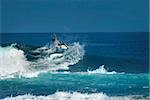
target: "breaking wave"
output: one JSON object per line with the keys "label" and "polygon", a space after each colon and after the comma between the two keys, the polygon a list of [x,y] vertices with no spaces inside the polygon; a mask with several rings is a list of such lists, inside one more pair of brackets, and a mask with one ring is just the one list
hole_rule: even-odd
{"label": "breaking wave", "polygon": [[[55,48],[49,48],[49,46],[47,45],[43,47],[37,48],[35,50],[31,50],[31,55],[37,60],[33,60],[29,61],[27,58],[27,55],[25,51],[19,48],[17,48],[17,44],[13,44],[10,46],[4,47],[0,47],[0,79],[5,79],[9,78],[22,77],[30,78],[34,77],[38,77],[39,74],[44,73],[50,72],[51,73],[69,74],[73,73],[82,74],[116,74],[119,72],[112,71],[108,71],[106,70],[104,65],[101,65],[98,69],[92,70],[88,70],[85,72],[71,72],[69,71],[57,72],[57,70],[67,70],[70,68],[67,66],[73,65],[77,63],[81,60],[82,60],[85,52],[83,46],[82,46],[78,43],[74,43],[69,49],[62,53],[59,53],[55,52]],[[34,55],[35,54],[37,55]]]}
{"label": "breaking wave", "polygon": [[[54,71],[64,69],[69,69],[68,65],[73,65],[77,63],[82,59],[84,55],[84,51],[83,46],[82,46],[78,43],[74,43],[71,47],[64,52],[62,53],[55,53],[55,51],[46,47],[46,46],[39,48],[38,48],[32,52],[40,52],[38,56],[37,54],[35,57],[37,57],[35,61],[28,61],[24,52],[24,51],[15,47],[18,44],[13,44],[10,46],[4,47],[0,47],[0,78],[3,79],[8,78],[12,78],[15,76],[36,76],[40,73],[51,71]],[[32,56],[34,57],[34,55]]]}
{"label": "breaking wave", "polygon": [[137,95],[121,96],[107,96],[106,94],[102,93],[94,93],[90,94],[77,92],[69,93],[71,92],[57,92],[51,95],[45,96],[37,96],[29,94],[16,96],[17,97],[7,97],[2,100],[140,100],[138,99],[142,100],[146,100],[150,99],[149,97],[145,97],[141,95]]}
{"label": "breaking wave", "polygon": [[102,66],[98,66],[100,67],[94,70],[88,70],[85,72],[74,72],[66,71],[60,72],[54,71],[50,73],[57,74],[59,74],[57,73],[62,74],[80,74],[87,75],[91,74],[89,75],[94,74],[124,74],[124,72],[123,72],[109,71],[105,69],[105,65],[100,65]]}
{"label": "breaking wave", "polygon": [[[38,49],[38,51],[39,51],[41,55],[40,60],[39,58],[36,62],[32,63],[32,66],[40,68],[41,66],[43,67],[44,65],[44,69],[51,70],[51,71],[54,70],[65,69],[69,69],[68,65],[69,67],[69,65],[73,65],[77,63],[83,58],[84,54],[84,50],[82,46],[78,43],[74,43],[73,46],[72,45],[69,49],[62,53],[53,53],[55,52],[55,48],[53,49],[54,48],[50,49],[47,49],[47,46],[43,48],[43,47]],[[41,67],[40,71],[42,69]]]}
{"label": "breaking wave", "polygon": [[6,47],[0,47],[0,76],[5,76],[10,75],[14,73],[20,73],[25,72],[28,66],[30,66],[30,64],[27,60],[25,56],[23,51],[15,48],[13,47],[14,45],[13,43],[13,45]]}
{"label": "breaking wave", "polygon": [[87,72],[90,74],[96,74],[94,73],[105,74],[116,74],[118,72],[112,71],[110,72],[105,69],[104,66],[105,65],[101,65],[98,69],[92,71],[88,70]]}

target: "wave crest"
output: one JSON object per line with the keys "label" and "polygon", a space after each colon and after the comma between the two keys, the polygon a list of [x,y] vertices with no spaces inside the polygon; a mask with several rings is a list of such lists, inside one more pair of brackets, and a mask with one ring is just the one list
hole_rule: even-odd
{"label": "wave crest", "polygon": [[27,60],[25,56],[23,51],[16,48],[14,48],[14,44],[10,45],[12,46],[6,47],[0,47],[0,76],[4,76],[16,73],[21,73],[25,71],[26,69],[30,64]]}
{"label": "wave crest", "polygon": [[[5,78],[9,78],[15,76],[31,76],[35,74],[36,74],[36,76],[41,73],[51,71],[63,69],[69,69],[68,65],[73,65],[77,63],[82,59],[84,55],[84,51],[83,46],[82,46],[78,43],[74,43],[70,48],[62,53],[55,53],[49,52],[47,52],[52,50],[50,49],[42,49],[42,53],[41,51],[40,56],[35,62],[27,61],[27,59],[25,55],[23,50],[18,49],[14,46],[15,44],[10,45],[12,46],[4,47],[0,47],[0,75],[1,79]],[[37,50],[40,50],[38,47]],[[41,48],[45,48],[47,47],[43,47]],[[43,54],[44,52],[44,56]]]}
{"label": "wave crest", "polygon": [[47,49],[41,52],[42,54],[45,53],[44,57],[42,57],[35,62],[32,63],[32,67],[33,65],[34,69],[38,69],[37,68],[41,70],[44,66],[44,71],[45,69],[50,71],[55,70],[65,69],[69,69],[68,67],[69,65],[73,65],[77,63],[82,59],[84,55],[84,51],[83,46],[82,46],[78,43],[74,43],[72,47],[71,45],[70,48],[64,52],[62,53],[54,53],[53,49]]}
{"label": "wave crest", "polygon": [[112,71],[110,72],[105,69],[104,66],[105,65],[101,65],[98,69],[92,71],[88,70],[86,71],[90,74],[94,74],[96,73],[103,74],[116,74],[118,72]]}
{"label": "wave crest", "polygon": [[141,95],[137,95],[123,96],[107,96],[106,94],[102,93],[94,93],[90,94],[77,92],[69,93],[71,92],[57,92],[51,95],[45,96],[35,96],[30,94],[22,95],[14,97],[7,97],[2,100],[140,100],[138,99],[143,100],[148,100],[149,98],[150,97],[145,97]]}

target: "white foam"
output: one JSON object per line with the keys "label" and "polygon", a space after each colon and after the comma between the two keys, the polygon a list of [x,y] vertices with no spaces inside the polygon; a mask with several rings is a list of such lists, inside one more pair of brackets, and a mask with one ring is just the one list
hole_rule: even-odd
{"label": "white foam", "polygon": [[51,95],[45,96],[40,95],[42,96],[37,96],[29,94],[21,95],[14,97],[7,97],[2,100],[146,100],[150,99],[149,97],[144,97],[139,95],[139,96],[134,95],[128,96],[107,96],[106,94],[100,93],[94,93],[90,94],[77,92],[70,93],[68,92],[57,92]]}
{"label": "white foam", "polygon": [[[77,63],[82,59],[84,55],[84,51],[83,46],[79,45],[79,43],[74,43],[70,48],[63,53],[60,53],[48,54],[51,53],[46,51],[50,51],[50,49],[43,49],[48,47],[41,47],[40,49],[42,48],[43,51],[41,52],[45,52],[47,53],[47,55],[39,59],[35,62],[31,62],[27,61],[26,56],[25,56],[23,51],[18,49],[13,46],[14,44],[8,47],[0,47],[0,79],[5,79],[9,78],[22,77],[30,78],[34,77],[38,77],[39,74],[44,73],[50,72],[52,73],[69,74],[73,73],[78,74],[115,74],[118,72],[112,71],[110,72],[105,69],[104,65],[101,66],[97,69],[92,71],[88,70],[86,71],[88,72],[57,72],[57,70],[62,69],[69,69],[68,65],[73,65]],[[40,48],[36,49],[39,50],[39,49]]]}
{"label": "white foam", "polygon": [[47,68],[45,69],[49,71],[63,69],[69,69],[68,67],[69,65],[73,65],[77,63],[83,58],[84,54],[84,50],[82,46],[80,45],[78,44],[80,43],[74,43],[73,46],[70,46],[69,49],[68,48],[65,52],[61,53],[57,53],[51,54],[52,52],[53,51],[49,52],[51,49],[49,49],[42,52],[47,53],[47,55],[43,58],[38,59],[37,62],[33,63],[32,62],[32,66],[36,66],[34,67],[41,66],[48,66],[44,68]]}
{"label": "white foam", "polygon": [[118,72],[112,71],[110,72],[105,69],[104,66],[105,65],[101,65],[98,69],[92,71],[88,70],[87,72],[90,74],[97,74],[95,73],[104,74],[116,74]]}
{"label": "white foam", "polygon": [[46,55],[34,62],[31,62],[27,61],[26,56],[25,56],[23,51],[18,49],[13,46],[14,44],[10,46],[6,47],[0,47],[0,79],[4,79],[18,77],[28,77],[26,78],[36,77],[41,73],[45,73],[50,71],[54,71],[62,69],[68,69],[69,67],[67,66],[72,65],[73,65],[77,63],[83,58],[84,54],[84,50],[82,46],[78,43],[74,43],[72,47],[71,45],[70,48],[64,52],[60,54],[55,54],[57,53],[51,54],[50,52],[46,52],[51,49],[43,49],[45,47],[42,47],[42,49],[45,54],[45,52],[47,53]]}
{"label": "white foam", "polygon": [[0,76],[4,76],[9,75],[16,73],[21,73],[25,71],[27,66],[29,66],[29,62],[27,61],[23,51],[21,50],[19,50],[13,47],[13,45],[12,45],[8,47],[0,47]]}

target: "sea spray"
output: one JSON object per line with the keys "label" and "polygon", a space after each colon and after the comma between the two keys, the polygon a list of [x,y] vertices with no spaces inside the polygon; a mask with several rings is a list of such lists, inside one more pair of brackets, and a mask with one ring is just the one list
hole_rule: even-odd
{"label": "sea spray", "polygon": [[104,65],[101,65],[101,67],[100,65],[98,69],[92,71],[88,70],[86,71],[90,74],[94,74],[96,73],[103,74],[116,74],[118,72],[112,71],[110,72],[105,69]]}
{"label": "sea spray", "polygon": [[69,69],[68,65],[69,67],[69,65],[73,65],[77,63],[81,60],[82,60],[82,59],[84,55],[84,50],[83,46],[82,46],[78,43],[74,43],[73,45],[69,47],[70,48],[65,51],[66,52],[60,53],[56,53],[53,51],[50,50],[52,49],[47,49],[40,51],[42,54],[45,53],[44,57],[39,58],[37,61],[32,63],[32,66],[36,67],[34,68],[37,69],[43,70],[43,68],[50,71],[55,70],[65,69]]}
{"label": "sea spray", "polygon": [[6,47],[0,47],[0,76],[6,76],[12,74],[25,72],[25,71],[30,64],[27,60],[25,56],[23,51],[13,47],[13,45]]}
{"label": "sea spray", "polygon": [[[42,55],[35,61],[27,61],[26,54],[25,56],[24,51],[15,47],[13,43],[11,46],[4,47],[0,47],[0,78],[2,79],[9,78],[13,78],[14,76],[18,76],[20,77],[25,76],[29,77],[36,76],[41,73],[45,73],[50,71],[54,71],[62,69],[69,69],[69,67],[67,66],[73,65],[77,63],[83,58],[84,54],[84,50],[83,46],[82,46],[78,43],[74,43],[69,49],[62,53],[55,53],[51,54],[51,52],[48,52],[46,51],[50,51],[50,49],[44,49],[41,53],[41,54],[46,52],[46,55],[42,56]],[[40,48],[44,48],[46,47],[42,47]],[[39,48],[36,49],[39,50]]]}

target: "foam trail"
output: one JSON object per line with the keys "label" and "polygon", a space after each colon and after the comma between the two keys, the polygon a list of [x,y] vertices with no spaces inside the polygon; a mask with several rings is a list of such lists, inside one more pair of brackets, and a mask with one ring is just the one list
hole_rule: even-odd
{"label": "foam trail", "polygon": [[148,97],[144,97],[140,95],[136,96],[137,95],[133,96],[135,95],[127,96],[107,96],[106,94],[100,93],[93,93],[91,94],[76,92],[71,93],[67,92],[57,92],[51,95],[45,96],[35,96],[30,94],[15,96],[17,97],[7,97],[2,100],[140,100],[138,99],[143,100],[147,100],[150,98]]}

